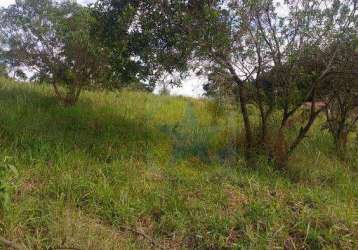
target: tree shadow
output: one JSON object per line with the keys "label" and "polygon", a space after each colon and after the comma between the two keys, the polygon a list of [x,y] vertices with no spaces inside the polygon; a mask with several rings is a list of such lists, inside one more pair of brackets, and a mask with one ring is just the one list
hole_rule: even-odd
{"label": "tree shadow", "polygon": [[0,88],[0,145],[8,149],[18,157],[24,160],[34,159],[54,162],[67,155],[81,155],[103,163],[109,163],[115,160],[135,159],[140,160],[147,160],[149,148],[157,146],[160,142],[158,132],[154,128],[147,126],[145,117],[135,119],[131,119],[118,112],[113,112],[113,108],[99,107],[90,99],[83,97],[75,107],[62,107],[54,96],[44,94],[35,89],[19,87],[13,88]]}
{"label": "tree shadow", "polygon": [[58,161],[66,155],[70,157],[81,156],[103,163],[110,163],[117,160],[131,160],[144,161],[157,159],[158,155],[154,152],[168,147],[161,145],[167,143],[169,138],[173,150],[168,154],[160,154],[168,160],[175,162],[183,160],[197,159],[206,164],[217,162],[221,164],[236,165],[234,160],[238,157],[233,144],[226,143],[227,139],[218,135],[221,128],[219,124],[214,125],[210,124],[201,125],[193,104],[188,102],[183,119],[177,125],[159,124],[154,125],[151,117],[139,111],[134,118],[116,110],[117,107],[106,107],[97,103],[86,95],[81,96],[79,103],[72,107],[63,107],[50,90],[46,92],[37,88],[16,87],[0,88],[0,145],[4,145],[19,157],[26,161],[33,159],[54,162]]}

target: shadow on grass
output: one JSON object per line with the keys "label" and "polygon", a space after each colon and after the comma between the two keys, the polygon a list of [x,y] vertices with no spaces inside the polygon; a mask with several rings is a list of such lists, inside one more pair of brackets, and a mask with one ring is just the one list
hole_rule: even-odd
{"label": "shadow on grass", "polygon": [[[119,106],[107,107],[99,104],[85,95],[81,96],[79,103],[73,107],[63,107],[47,88],[46,92],[40,88],[29,88],[16,86],[8,88],[0,88],[0,144],[6,144],[6,148],[17,154],[18,158],[48,161],[56,161],[68,155],[75,157],[79,155],[105,163],[117,160],[135,159],[142,161],[162,157],[173,162],[196,159],[205,164],[216,163],[233,166],[237,165],[236,159],[243,156],[238,155],[232,140],[227,140],[228,134],[220,134],[223,127],[219,124],[201,124],[193,103],[188,102],[183,119],[175,125],[153,125],[153,118],[144,112],[137,112],[134,117],[121,111]],[[172,151],[169,156],[160,146],[169,140],[172,146]]]}
{"label": "shadow on grass", "polygon": [[146,125],[145,117],[135,120],[115,111],[114,107],[98,107],[89,99],[83,97],[75,107],[62,107],[55,97],[41,93],[36,89],[15,87],[13,88],[0,88],[0,144],[4,147],[9,149],[19,157],[25,160],[32,159],[50,161],[55,161],[69,154],[83,154],[87,157],[106,163],[116,159],[135,158],[139,160],[146,160],[149,148],[156,146],[159,138],[158,131]]}
{"label": "shadow on grass", "polygon": [[41,104],[42,107],[51,105],[58,104],[58,100],[54,96],[50,95],[46,95],[28,87],[29,84],[22,84],[25,86],[20,86],[22,85],[17,83],[12,85],[14,85],[14,87],[9,87],[10,84],[4,87],[0,85],[0,101],[2,105],[7,104],[16,104],[20,102],[25,103],[31,103],[39,105]]}

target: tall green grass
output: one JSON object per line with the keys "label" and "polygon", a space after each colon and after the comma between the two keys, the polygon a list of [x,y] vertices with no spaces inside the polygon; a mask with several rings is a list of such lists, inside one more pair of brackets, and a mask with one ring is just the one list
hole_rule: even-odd
{"label": "tall green grass", "polygon": [[78,105],[69,108],[59,105],[48,86],[42,85],[20,84],[2,79],[0,83],[0,149],[1,185],[0,236],[10,240],[15,240],[26,249],[53,249],[57,247],[69,247],[83,249],[145,249],[162,247],[168,249],[272,249],[276,248],[297,249],[356,249],[358,236],[358,213],[357,156],[352,146],[350,159],[344,163],[335,156],[329,135],[316,126],[294,156],[286,173],[274,170],[271,162],[263,156],[258,156],[256,168],[246,168],[241,151],[236,149],[235,141],[242,134],[240,117],[233,108],[213,113],[213,102],[180,97],[157,96],[145,93],[127,91],[115,92],[84,92]]}

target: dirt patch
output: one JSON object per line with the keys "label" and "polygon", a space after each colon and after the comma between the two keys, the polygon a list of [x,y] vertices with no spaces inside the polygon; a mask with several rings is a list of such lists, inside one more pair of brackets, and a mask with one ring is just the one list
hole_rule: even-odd
{"label": "dirt patch", "polygon": [[249,201],[248,197],[237,189],[230,185],[225,185],[224,189],[224,193],[226,194],[228,200],[228,204],[227,209],[229,212],[229,213],[233,213],[235,211],[239,208],[249,203]]}
{"label": "dirt patch", "polygon": [[52,237],[59,247],[75,248],[92,250],[103,249],[125,249],[127,244],[130,240],[130,237],[124,233],[110,226],[103,224],[100,220],[88,217],[78,210],[71,210],[67,209],[62,215],[56,223],[52,225],[50,232],[52,232],[51,239]]}

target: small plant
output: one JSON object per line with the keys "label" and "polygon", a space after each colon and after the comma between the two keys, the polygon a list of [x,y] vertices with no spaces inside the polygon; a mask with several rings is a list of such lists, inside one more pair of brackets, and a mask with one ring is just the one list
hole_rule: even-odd
{"label": "small plant", "polygon": [[1,164],[0,167],[0,211],[5,210],[8,205],[9,199],[9,195],[7,191],[8,187],[7,189],[6,174],[6,166],[3,164]]}
{"label": "small plant", "polygon": [[0,165],[0,211],[6,210],[8,208],[10,200],[8,178],[10,170],[12,172],[16,175],[18,175],[17,169],[12,165],[8,163],[10,158],[9,157],[5,157],[3,161]]}

